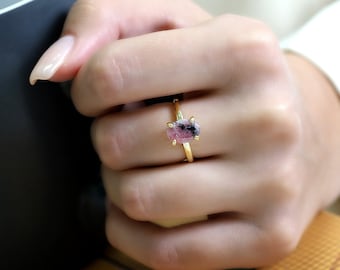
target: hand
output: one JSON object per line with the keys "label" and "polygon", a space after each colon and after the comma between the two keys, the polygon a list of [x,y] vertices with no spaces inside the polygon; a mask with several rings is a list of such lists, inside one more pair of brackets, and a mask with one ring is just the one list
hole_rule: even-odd
{"label": "hand", "polygon": [[[339,105],[331,85],[314,66],[297,56],[282,53],[272,32],[262,23],[242,17],[227,15],[208,20],[208,16],[202,15],[201,19],[187,21],[186,27],[154,33],[155,27],[146,27],[139,19],[141,28],[136,37],[118,40],[112,37],[82,66],[74,81],[72,92],[73,101],[78,110],[85,115],[97,117],[92,130],[94,145],[103,163],[102,174],[109,200],[107,223],[107,235],[111,244],[137,260],[155,269],[219,269],[237,267],[255,267],[273,263],[294,249],[306,227],[317,212],[334,200],[340,194],[339,173],[339,154],[335,151],[339,146],[340,118]],[[127,110],[117,110],[124,104],[135,104],[151,98],[185,93],[181,104],[182,112],[188,117],[194,115],[202,129],[200,141],[191,143],[196,162],[183,164],[184,155],[182,147],[173,147],[165,135],[166,123],[174,118],[173,103],[162,103],[150,106],[136,106]],[[100,29],[117,29],[118,25],[128,24],[127,18],[140,18],[145,2],[136,1],[133,9],[125,10],[117,21],[101,21]],[[208,215],[209,220],[166,229],[145,221],[185,218]],[[110,5],[125,5],[124,1],[105,1],[102,14],[85,18],[97,22],[97,16],[106,19],[111,12]],[[169,4],[180,18],[182,1]],[[64,65],[52,79],[66,77],[67,69]],[[159,15],[165,2],[159,5],[150,10]],[[148,25],[158,26],[160,22],[151,17]],[[76,26],[82,25],[82,16],[78,16]],[[96,37],[81,33],[92,42]],[[77,16],[77,8],[73,8],[70,16]],[[66,61],[73,62],[73,51]],[[136,25],[129,29],[134,34]],[[72,21],[65,26],[72,28]],[[184,11],[190,14],[191,8]]]}

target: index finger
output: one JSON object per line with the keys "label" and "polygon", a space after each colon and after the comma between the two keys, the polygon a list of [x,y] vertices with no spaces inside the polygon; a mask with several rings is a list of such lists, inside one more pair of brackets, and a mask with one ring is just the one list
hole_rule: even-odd
{"label": "index finger", "polygon": [[218,18],[193,27],[157,32],[136,37],[115,41],[94,55],[88,63],[83,66],[74,82],[72,93],[74,104],[81,113],[91,116],[97,116],[115,106],[148,99],[185,93],[197,90],[216,89],[226,85],[233,76],[233,81],[238,77],[245,79],[251,84],[250,78],[258,79],[262,69],[268,77],[268,68],[262,68],[267,64],[272,65],[273,60],[263,57],[262,51],[267,51],[271,48],[276,48],[279,52],[279,47],[273,44],[272,33],[266,28],[260,27],[251,20],[231,15],[225,15]]}
{"label": "index finger", "polygon": [[204,89],[216,86],[216,82],[221,80],[228,73],[230,61],[225,61],[215,55],[222,54],[221,49],[225,43],[216,33],[207,30],[208,26],[202,26],[158,32],[114,42],[96,54],[88,63],[83,66],[74,82],[72,90],[72,97],[75,105],[81,113],[91,116],[96,116],[117,105],[135,102],[147,99],[183,93],[198,89]]}
{"label": "index finger", "polygon": [[179,28],[185,27],[196,24],[210,18],[210,15],[191,1],[177,0],[168,1],[166,0],[146,0],[142,1],[128,0],[77,0],[74,4],[69,13],[65,22],[62,33],[62,37],[67,37],[66,40],[62,38],[55,42],[46,52],[41,58],[32,72],[30,80],[33,85],[38,80],[66,81],[73,78],[80,68],[89,58],[98,49],[115,40],[166,29]]}

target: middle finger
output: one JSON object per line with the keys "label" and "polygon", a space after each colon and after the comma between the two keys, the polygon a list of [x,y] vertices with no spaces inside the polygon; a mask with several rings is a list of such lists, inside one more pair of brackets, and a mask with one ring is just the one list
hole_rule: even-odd
{"label": "middle finger", "polygon": [[[238,65],[238,70],[243,63],[237,55],[243,51],[235,48],[241,45],[247,34],[254,30],[247,20],[234,16],[224,16],[194,27],[158,32],[132,38],[116,41],[94,55],[90,61],[82,67],[74,82],[72,90],[72,98],[78,110],[85,115],[98,116],[115,106],[157,97],[166,96],[189,92],[195,89],[215,89],[224,85],[232,78],[235,66]],[[234,26],[236,22],[240,30],[236,32]],[[262,40],[261,34],[254,35]]]}

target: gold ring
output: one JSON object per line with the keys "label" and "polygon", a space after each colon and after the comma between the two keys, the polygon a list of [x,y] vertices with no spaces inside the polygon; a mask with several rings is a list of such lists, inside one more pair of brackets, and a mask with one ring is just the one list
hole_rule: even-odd
{"label": "gold ring", "polygon": [[173,147],[178,143],[183,145],[184,150],[187,162],[193,162],[194,160],[191,148],[190,142],[193,140],[199,140],[200,130],[200,126],[195,120],[193,116],[189,119],[185,119],[180,109],[179,102],[178,98],[173,100],[175,108],[176,121],[167,123],[168,128],[167,131],[167,137],[171,140]]}

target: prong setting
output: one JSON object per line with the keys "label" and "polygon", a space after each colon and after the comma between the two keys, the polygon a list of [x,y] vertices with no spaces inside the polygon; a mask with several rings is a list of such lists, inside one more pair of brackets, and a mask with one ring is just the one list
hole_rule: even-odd
{"label": "prong setting", "polygon": [[167,135],[171,142],[173,146],[180,144],[183,146],[186,158],[185,161],[190,162],[194,161],[193,155],[191,149],[190,142],[194,140],[198,141],[200,133],[200,126],[192,115],[189,119],[185,119],[180,109],[179,100],[174,98],[173,102],[175,107],[175,111],[176,121],[167,123]]}
{"label": "prong setting", "polygon": [[[178,143],[182,144],[185,143],[190,142],[194,140],[198,140],[199,139],[200,131],[200,127],[193,117],[192,116],[189,120],[187,119],[181,119],[174,122],[167,123],[168,128],[167,131],[168,138],[169,138],[174,146]],[[175,145],[174,142],[174,141],[176,141]]]}

